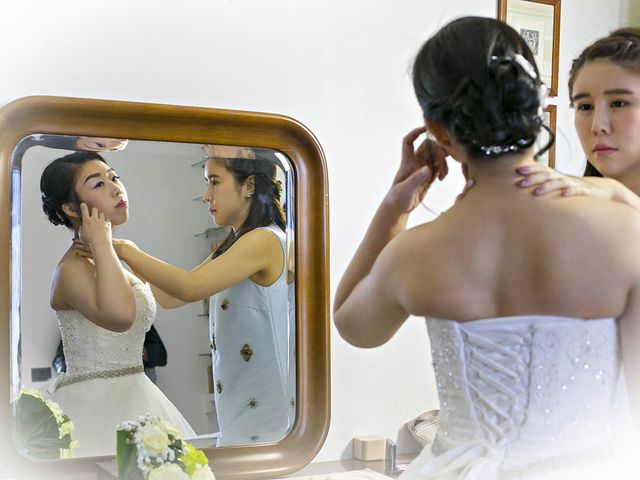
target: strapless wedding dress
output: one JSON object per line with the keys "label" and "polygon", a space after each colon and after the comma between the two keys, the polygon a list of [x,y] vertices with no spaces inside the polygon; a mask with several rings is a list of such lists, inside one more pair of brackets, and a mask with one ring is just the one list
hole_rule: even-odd
{"label": "strapless wedding dress", "polygon": [[126,332],[118,333],[101,328],[75,310],[62,310],[56,312],[63,341],[67,371],[52,382],[48,389],[51,397],[71,419],[75,428],[73,439],[79,441],[79,447],[73,451],[74,457],[114,455],[116,450],[116,425],[148,413],[153,413],[174,425],[180,432],[183,439],[194,437],[195,433],[184,417],[165,395],[152,383],[144,373],[142,354],[145,334],[155,319],[156,304],[148,284],[139,283],[132,286],[136,303],[136,316],[133,326]]}
{"label": "strapless wedding dress", "polygon": [[541,316],[519,316],[463,322],[437,319],[427,319],[440,404],[439,427],[434,443],[426,447],[402,475],[401,480],[426,479],[561,479],[640,478],[640,463],[631,456],[639,453],[629,437],[621,441],[614,432],[614,419],[621,414],[630,425],[629,409],[625,408],[626,392],[621,387],[621,361],[617,323],[613,318],[587,320],[576,318]]}

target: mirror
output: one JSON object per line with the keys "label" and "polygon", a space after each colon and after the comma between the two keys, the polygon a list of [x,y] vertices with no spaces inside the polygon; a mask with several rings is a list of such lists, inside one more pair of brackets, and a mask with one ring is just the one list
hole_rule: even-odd
{"label": "mirror", "polygon": [[[290,394],[290,411],[286,430],[261,442],[259,438],[251,438],[241,446],[227,446],[214,449],[218,428],[214,400],[216,382],[212,367],[211,330],[206,300],[171,310],[158,308],[155,325],[168,353],[168,367],[156,368],[158,386],[198,434],[189,441],[209,454],[216,477],[251,478],[294,471],[310,461],[325,439],[329,418],[327,243],[326,173],[322,151],[312,135],[294,120],[273,115],[166,106],[47,97],[32,97],[14,102],[1,110],[0,148],[3,186],[11,198],[11,217],[3,219],[3,227],[12,244],[3,260],[3,281],[11,292],[10,300],[1,304],[11,321],[3,327],[11,341],[0,347],[11,354],[10,375],[0,377],[3,392],[1,420],[5,427],[11,423],[9,403],[17,397],[20,386],[41,387],[52,359],[52,345],[59,341],[58,325],[49,304],[50,274],[69,243],[70,231],[49,224],[41,209],[39,178],[45,165],[72,150],[98,151],[122,178],[128,192],[130,220],[115,230],[114,237],[129,238],[150,254],[186,269],[194,267],[225,238],[229,230],[213,225],[202,201],[204,156],[231,148],[248,151],[259,161],[268,159],[277,165],[276,175],[283,187],[280,199],[286,214],[284,234],[289,299],[283,321],[287,332],[278,340],[282,348],[280,363]],[[55,462],[60,472],[91,468],[91,459]],[[41,468],[37,462],[11,454],[11,463],[30,470]],[[5,442],[12,444],[11,436],[3,433]],[[243,357],[251,357],[249,346]],[[2,450],[15,452],[15,446]]]}
{"label": "mirror", "polygon": [[[73,235],[71,230],[51,225],[41,209],[40,180],[44,168],[55,159],[76,151],[96,151],[115,170],[127,192],[129,221],[115,228],[114,236],[133,240],[145,251],[172,264],[189,270],[215,251],[230,233],[230,229],[212,224],[207,205],[203,201],[205,159],[241,158],[274,166],[275,180],[283,187],[277,199],[285,214],[282,227],[284,252],[293,251],[294,218],[290,206],[293,202],[291,165],[283,153],[267,149],[252,149],[220,146],[38,134],[23,138],[13,151],[13,172],[20,177],[21,188],[18,214],[13,220],[20,228],[21,247],[12,249],[14,255],[21,254],[12,263],[20,266],[21,284],[15,293],[20,299],[19,336],[21,357],[16,367],[20,380],[12,385],[11,397],[16,398],[21,387],[48,391],[73,421],[79,442],[73,457],[115,454],[115,443],[109,433],[92,432],[92,438],[83,440],[83,433],[96,429],[83,426],[92,419],[83,417],[84,409],[75,406],[70,412],[67,403],[86,396],[92,384],[87,379],[74,387],[73,394],[55,387],[69,382],[73,376],[51,374],[48,366],[55,355],[58,370],[66,370],[64,347],[56,355],[61,331],[70,332],[69,328],[58,327],[58,321],[49,304],[47,272],[53,272]],[[225,327],[214,324],[209,312],[209,298],[173,309],[157,308],[153,329],[146,334],[147,358],[145,372],[179,411],[176,423],[186,422],[184,437],[200,448],[283,440],[295,417],[294,356],[295,323],[289,321],[295,319],[293,262],[285,253],[283,263],[287,268],[277,293],[285,302],[276,309],[283,319],[273,319],[278,332],[272,336],[267,333],[253,341],[243,338],[232,339],[215,336],[221,349],[233,341],[248,346],[231,365],[243,369],[250,367],[253,353],[278,348],[280,363],[277,370],[262,364],[258,378],[245,378],[232,394],[235,403],[246,397],[246,403],[252,402],[230,421],[217,406],[225,397],[213,387],[222,384],[222,376],[218,371],[227,368],[214,348],[214,331]],[[153,409],[153,405],[127,415],[124,403],[130,400],[124,391],[113,405],[103,405],[112,416],[110,423],[116,425]],[[219,322],[241,322],[249,328],[256,326],[260,319],[223,310]],[[279,395],[283,407],[268,404],[257,391],[259,381],[272,389],[270,396]],[[74,370],[95,372],[98,366],[79,365]],[[265,421],[266,409],[283,418]],[[233,423],[239,421],[247,423],[242,432]],[[96,357],[91,356],[83,362],[95,363]],[[47,248],[42,248],[41,238],[47,238]],[[226,422],[224,431],[218,426],[221,420]],[[258,417],[252,429],[250,417]],[[278,386],[286,384],[284,396]],[[159,350],[164,345],[167,359]],[[259,299],[247,299],[255,305]],[[148,353],[158,352],[155,359]]]}

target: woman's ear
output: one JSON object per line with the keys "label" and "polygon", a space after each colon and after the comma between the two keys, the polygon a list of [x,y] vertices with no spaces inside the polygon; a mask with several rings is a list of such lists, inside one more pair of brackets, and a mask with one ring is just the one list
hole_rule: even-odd
{"label": "woman's ear", "polygon": [[428,130],[434,137],[436,143],[443,148],[447,148],[451,147],[453,143],[448,130],[438,123],[427,119],[425,123]]}
{"label": "woman's ear", "polygon": [[62,211],[70,218],[78,218],[78,220],[81,216],[80,211],[77,204],[73,202],[69,202],[62,204]]}
{"label": "woman's ear", "polygon": [[255,192],[255,177],[254,175],[250,175],[246,180],[244,184],[244,192],[246,197],[252,197]]}

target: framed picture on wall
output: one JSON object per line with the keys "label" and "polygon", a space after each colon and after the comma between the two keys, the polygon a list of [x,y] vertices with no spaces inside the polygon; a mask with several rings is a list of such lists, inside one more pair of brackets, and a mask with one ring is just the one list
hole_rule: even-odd
{"label": "framed picture on wall", "polygon": [[[548,105],[544,110],[544,123],[553,133],[555,137],[556,134],[556,123],[557,105]],[[555,168],[555,141],[554,144],[542,155],[537,160],[537,161],[551,168]],[[534,146],[534,152],[541,150],[546,145],[549,140],[549,135],[544,129],[539,136]]]}
{"label": "framed picture on wall", "polygon": [[558,91],[559,38],[560,34],[560,6],[561,0],[498,0],[498,18],[513,27],[525,40],[533,52],[542,80],[548,88],[548,96],[556,96]]}

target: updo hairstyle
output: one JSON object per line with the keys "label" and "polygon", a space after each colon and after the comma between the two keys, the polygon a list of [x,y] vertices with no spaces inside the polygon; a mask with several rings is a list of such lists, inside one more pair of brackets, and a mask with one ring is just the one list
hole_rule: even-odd
{"label": "updo hairstyle", "polygon": [[71,221],[62,209],[62,205],[66,203],[73,202],[77,203],[76,193],[74,188],[77,172],[82,165],[90,161],[95,160],[101,161],[106,164],[106,161],[98,154],[94,152],[82,151],[78,151],[59,158],[51,162],[43,171],[40,182],[40,186],[43,209],[50,222],[55,225],[64,225],[69,228],[73,226]]}
{"label": "updo hairstyle", "polygon": [[[498,20],[478,17],[465,17],[453,21],[441,29],[423,45],[415,60],[413,68],[413,82],[415,91],[425,119],[438,123],[448,130],[465,149],[470,157],[494,157],[528,148],[533,145],[543,125],[543,100],[547,90],[542,83],[531,51],[524,40],[513,28]],[[552,134],[551,141],[538,155],[547,150],[553,142]]]}

